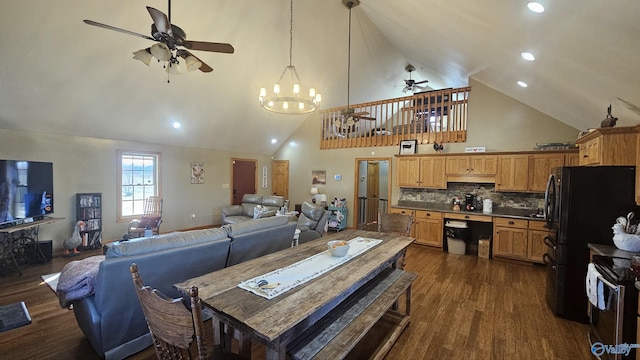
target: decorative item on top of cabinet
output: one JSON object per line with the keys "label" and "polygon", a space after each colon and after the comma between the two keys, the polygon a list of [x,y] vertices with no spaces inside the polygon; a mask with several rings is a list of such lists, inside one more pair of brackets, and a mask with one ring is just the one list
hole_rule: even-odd
{"label": "decorative item on top of cabinet", "polygon": [[421,156],[417,157],[411,156],[403,156],[397,158],[397,185],[401,187],[418,187],[442,189],[446,189],[446,181],[444,168],[445,166],[445,158],[441,156],[436,155],[434,156]]}
{"label": "decorative item on top of cabinet", "polygon": [[637,132],[635,127],[617,127],[615,128],[603,128],[595,129],[578,139],[576,143],[579,147],[579,151],[580,165],[604,166],[611,165],[615,166],[636,165],[636,156]]}

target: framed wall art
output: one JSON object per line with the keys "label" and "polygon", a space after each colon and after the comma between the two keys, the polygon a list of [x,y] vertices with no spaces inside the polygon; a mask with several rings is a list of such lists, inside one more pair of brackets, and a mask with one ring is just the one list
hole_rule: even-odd
{"label": "framed wall art", "polygon": [[322,184],[322,185],[326,184],[326,170],[312,170],[312,184]]}
{"label": "framed wall art", "polygon": [[417,140],[402,140],[400,143],[400,147],[399,154],[413,154],[417,153]]}
{"label": "framed wall art", "polygon": [[205,171],[204,162],[191,162],[190,167],[190,180],[191,184],[202,184],[204,183],[204,179]]}

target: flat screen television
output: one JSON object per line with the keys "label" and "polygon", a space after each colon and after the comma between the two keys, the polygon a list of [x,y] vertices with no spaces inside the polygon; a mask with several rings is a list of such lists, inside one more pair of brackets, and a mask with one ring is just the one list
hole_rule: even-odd
{"label": "flat screen television", "polygon": [[36,220],[41,220],[45,215],[53,213],[54,209],[53,198],[53,178],[52,163],[48,162],[13,160],[0,160],[0,226],[6,227]]}

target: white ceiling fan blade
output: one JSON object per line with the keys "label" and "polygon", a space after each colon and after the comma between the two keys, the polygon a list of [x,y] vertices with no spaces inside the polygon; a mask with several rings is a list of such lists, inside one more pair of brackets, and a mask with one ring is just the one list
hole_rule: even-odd
{"label": "white ceiling fan blade", "polygon": [[164,13],[154,8],[147,6],[148,11],[153,20],[157,30],[163,33],[167,34],[171,36],[173,35],[171,26],[167,17]]}

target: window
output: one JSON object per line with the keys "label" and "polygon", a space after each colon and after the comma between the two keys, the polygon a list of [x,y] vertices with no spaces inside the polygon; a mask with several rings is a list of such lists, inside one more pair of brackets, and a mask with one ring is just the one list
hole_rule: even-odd
{"label": "window", "polygon": [[161,166],[161,154],[154,152],[132,151],[125,151],[119,150],[117,155],[118,161],[118,189],[117,193],[118,197],[118,221],[128,221],[132,218],[143,214],[145,199],[153,195],[161,196],[160,172]]}

